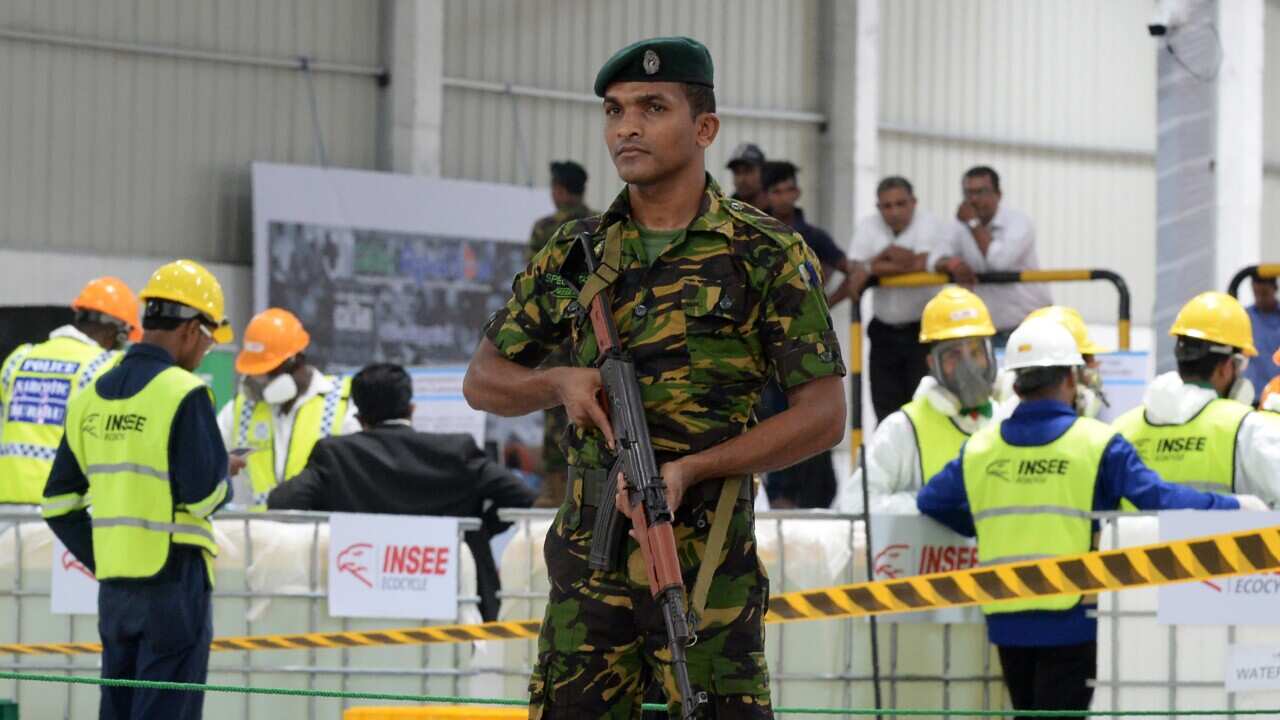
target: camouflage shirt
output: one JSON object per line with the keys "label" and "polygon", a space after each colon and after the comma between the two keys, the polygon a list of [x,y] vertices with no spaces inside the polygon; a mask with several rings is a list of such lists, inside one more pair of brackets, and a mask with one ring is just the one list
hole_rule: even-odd
{"label": "camouflage shirt", "polygon": [[[622,344],[635,361],[650,431],[659,462],[708,449],[746,431],[751,421],[751,411],[768,376],[776,377],[786,389],[823,376],[843,375],[845,371],[818,275],[816,258],[794,231],[748,205],[726,198],[709,175],[701,208],[682,239],[671,245],[651,264],[647,263],[625,189],[604,214],[564,224],[513,282],[513,296],[489,321],[484,332],[504,356],[526,367],[534,367],[568,338],[573,346],[572,365],[593,368],[598,354],[589,317],[577,300],[577,292],[586,279],[586,267],[576,237],[587,231],[599,257],[607,230],[617,225],[622,242],[620,276],[610,287],[613,311]],[[568,438],[568,464],[604,468],[611,459],[600,432],[574,427]]]}
{"label": "camouflage shirt", "polygon": [[530,255],[536,254],[545,246],[559,228],[567,222],[586,218],[595,214],[592,210],[585,205],[580,204],[557,210],[555,213],[544,217],[535,222],[530,234],[529,243]]}

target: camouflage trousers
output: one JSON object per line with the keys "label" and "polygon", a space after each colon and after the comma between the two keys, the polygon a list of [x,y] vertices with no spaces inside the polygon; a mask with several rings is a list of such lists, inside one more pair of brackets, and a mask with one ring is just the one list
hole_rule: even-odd
{"label": "camouflage trousers", "polygon": [[[548,720],[567,718],[639,718],[645,688],[656,681],[663,687],[672,717],[678,717],[678,698],[661,610],[651,596],[637,543],[628,538],[626,568],[615,572],[591,571],[587,561],[596,509],[581,506],[582,484],[575,479],[545,542],[544,551],[550,578],[550,596],[540,636],[538,660],[530,682],[530,718]],[[764,644],[763,618],[768,598],[768,580],[757,556],[751,504],[741,499],[736,504],[695,642],[688,650],[689,675],[695,691],[704,691],[711,697],[703,717],[745,719],[772,718]],[[710,480],[691,490],[676,515],[674,530],[686,588],[692,590],[712,522],[720,483]]]}

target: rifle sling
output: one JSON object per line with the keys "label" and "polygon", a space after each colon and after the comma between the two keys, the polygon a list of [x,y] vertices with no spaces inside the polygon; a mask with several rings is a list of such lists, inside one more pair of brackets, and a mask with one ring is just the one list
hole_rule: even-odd
{"label": "rifle sling", "polygon": [[603,257],[592,274],[588,277],[579,294],[578,301],[581,307],[589,308],[592,300],[602,291],[612,284],[620,275],[622,249],[621,224],[616,223],[608,228],[603,245]]}
{"label": "rifle sling", "polygon": [[[695,630],[701,626],[713,576],[720,563],[720,556],[726,540],[735,502],[743,489],[743,475],[724,479],[717,501],[711,526],[697,576],[690,595],[690,612]],[[751,484],[748,477],[747,487]]]}

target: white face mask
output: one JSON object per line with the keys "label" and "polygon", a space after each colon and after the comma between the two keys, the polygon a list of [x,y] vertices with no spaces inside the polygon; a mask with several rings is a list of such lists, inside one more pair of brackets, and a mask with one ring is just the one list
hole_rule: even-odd
{"label": "white face mask", "polygon": [[291,373],[285,373],[276,377],[266,384],[261,393],[263,401],[272,405],[280,405],[290,401],[298,396],[298,386]]}

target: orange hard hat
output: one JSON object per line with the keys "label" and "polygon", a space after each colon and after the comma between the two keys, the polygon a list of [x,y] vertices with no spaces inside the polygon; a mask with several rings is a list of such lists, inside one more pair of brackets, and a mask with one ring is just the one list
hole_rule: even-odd
{"label": "orange hard hat", "polygon": [[270,308],[252,318],[245,331],[242,350],[236,357],[235,370],[244,375],[262,375],[270,372],[295,355],[301,352],[309,345],[310,337],[296,316],[286,310],[278,308]]}
{"label": "orange hard hat", "polygon": [[75,310],[91,311],[101,313],[125,323],[129,329],[129,341],[136,342],[141,339],[142,333],[140,325],[140,304],[132,290],[119,278],[108,276],[95,279],[86,284],[71,306]]}

